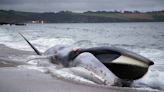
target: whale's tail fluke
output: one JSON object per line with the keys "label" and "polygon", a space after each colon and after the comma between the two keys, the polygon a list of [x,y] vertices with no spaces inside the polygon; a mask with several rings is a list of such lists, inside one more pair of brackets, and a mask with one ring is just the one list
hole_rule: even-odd
{"label": "whale's tail fluke", "polygon": [[25,36],[24,36],[20,33],[19,33],[30,46],[36,53],[37,55],[41,55],[41,51],[40,53],[39,50],[38,50],[27,40]]}

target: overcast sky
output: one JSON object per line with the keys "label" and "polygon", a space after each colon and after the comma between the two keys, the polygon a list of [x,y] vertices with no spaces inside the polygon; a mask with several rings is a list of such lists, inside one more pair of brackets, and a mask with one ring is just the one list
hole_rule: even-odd
{"label": "overcast sky", "polygon": [[130,10],[147,11],[164,10],[164,0],[0,0],[0,9],[11,10],[25,11],[40,12],[55,12],[63,10],[68,10],[77,12],[81,12],[91,10],[91,11],[104,10],[110,11],[115,10],[122,10],[120,11],[126,10]]}

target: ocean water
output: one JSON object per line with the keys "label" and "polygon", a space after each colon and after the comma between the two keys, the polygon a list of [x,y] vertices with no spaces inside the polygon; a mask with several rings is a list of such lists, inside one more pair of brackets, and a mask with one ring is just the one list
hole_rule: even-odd
{"label": "ocean water", "polygon": [[[28,24],[25,26],[14,26],[6,25],[0,26],[0,44],[4,44],[12,48],[20,49],[29,51],[33,51],[18,33],[20,32],[29,39],[29,41],[35,45],[39,50],[43,52],[47,49],[55,45],[60,44],[74,45],[78,47],[83,47],[104,46],[110,46],[110,45],[127,49],[131,51],[135,52],[148,58],[154,61],[155,65],[151,66],[147,74],[142,78],[138,80],[134,81],[132,87],[140,89],[160,90],[164,90],[164,80],[161,78],[164,78],[164,22],[149,22],[145,23],[69,23],[41,24]],[[66,73],[63,75],[59,75],[65,77],[67,77]],[[76,77],[77,80],[80,80],[80,78]],[[62,73],[58,71],[54,73]],[[84,79],[82,79],[82,81],[87,81]],[[92,83],[91,81],[88,83]]]}

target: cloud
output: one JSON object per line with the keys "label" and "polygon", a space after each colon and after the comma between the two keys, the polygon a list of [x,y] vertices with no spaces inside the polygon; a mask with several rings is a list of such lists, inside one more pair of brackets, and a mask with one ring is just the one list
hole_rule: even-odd
{"label": "cloud", "polygon": [[0,9],[11,9],[23,11],[56,11],[65,10],[78,11],[97,10],[136,10],[143,11],[160,10],[164,10],[164,0],[0,0]]}

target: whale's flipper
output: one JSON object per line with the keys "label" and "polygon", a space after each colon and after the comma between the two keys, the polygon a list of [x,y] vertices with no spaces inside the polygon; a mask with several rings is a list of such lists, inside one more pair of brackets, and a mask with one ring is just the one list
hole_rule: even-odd
{"label": "whale's flipper", "polygon": [[36,49],[25,37],[26,36],[24,36],[20,33],[19,33],[25,40],[36,53],[37,55],[41,55],[41,51],[40,53],[39,50]]}

